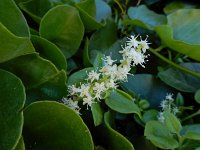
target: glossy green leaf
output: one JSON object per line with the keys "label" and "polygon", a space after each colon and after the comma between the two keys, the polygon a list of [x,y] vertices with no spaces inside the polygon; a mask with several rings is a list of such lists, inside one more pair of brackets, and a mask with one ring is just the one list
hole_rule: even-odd
{"label": "glossy green leaf", "polygon": [[99,102],[96,102],[92,104],[91,109],[94,122],[94,125],[97,126],[101,124],[102,124],[103,120],[103,111]]}
{"label": "glossy green leaf", "polygon": [[88,48],[89,42],[88,38],[86,38],[85,43],[85,44],[83,52],[83,62],[84,66],[89,67],[91,66],[91,63],[90,62]]}
{"label": "glossy green leaf", "polygon": [[2,64],[0,66],[1,67],[15,74],[19,77],[20,77],[24,84],[27,90],[28,89],[34,88],[44,83],[53,77],[54,77],[54,75],[58,73],[58,71],[54,65],[49,61],[38,56],[40,55],[37,54],[29,54],[31,55],[27,55],[23,56],[13,59],[12,60]]}
{"label": "glossy green leaf", "polygon": [[25,146],[24,141],[22,136],[20,139],[21,140],[19,140],[17,145],[14,150],[25,150]]}
{"label": "glossy green leaf", "polygon": [[183,150],[189,150],[190,149],[199,150],[200,146],[200,141],[198,140],[191,140],[188,139],[184,140],[180,148],[178,149]]}
{"label": "glossy green leaf", "polygon": [[61,5],[55,7],[48,11],[42,19],[40,25],[39,32],[41,36],[47,39],[57,45],[62,51],[66,58],[68,58],[75,54],[79,47],[84,34],[84,27],[78,12],[74,7],[66,5]]}
{"label": "glossy green leaf", "polygon": [[183,126],[182,130],[181,131],[181,135],[185,138],[195,140],[200,140],[200,124],[192,124],[194,125],[189,125]]}
{"label": "glossy green leaf", "polygon": [[118,112],[127,114],[131,113],[135,113],[141,117],[140,110],[140,108],[134,103],[136,102],[134,102],[132,97],[126,93],[120,90],[112,90],[110,93],[110,95],[108,97],[105,101],[106,104],[112,109]]}
{"label": "glossy green leaf", "polygon": [[31,36],[31,40],[37,52],[39,52],[40,56],[51,61],[53,63],[54,63],[59,70],[63,69],[66,70],[67,64],[66,60],[64,56],[58,47],[49,41],[41,37],[37,36]]}
{"label": "glossy green leaf", "polygon": [[94,69],[91,67],[90,68],[86,68],[78,71],[69,76],[67,83],[69,85],[79,85],[81,83],[86,82],[87,77],[87,73],[91,71],[92,70]]}
{"label": "glossy green leaf", "polygon": [[5,62],[12,59],[17,57],[20,56],[32,53],[35,51],[34,48],[31,43],[29,39],[24,37],[18,37],[13,34],[8,30],[6,28],[1,22],[0,24],[0,46],[0,57],[1,55],[0,63]]}
{"label": "glossy green leaf", "polygon": [[134,150],[134,148],[132,144],[122,135],[112,128],[115,128],[113,127],[114,123],[114,118],[111,113],[112,112],[106,112],[104,115],[104,121],[107,129],[107,133],[105,137],[105,139],[108,143],[107,148],[109,150],[123,150],[121,149],[128,150]]}
{"label": "glossy green leaf", "polygon": [[196,102],[200,104],[200,89],[198,89],[195,93],[194,100],[195,98]]}
{"label": "glossy green leaf", "polygon": [[148,121],[154,120],[157,120],[158,115],[158,111],[154,109],[152,109],[145,111],[143,114],[143,120],[146,124]]}
{"label": "glossy green leaf", "polygon": [[[186,92],[194,92],[200,88],[200,79],[197,77],[190,75],[179,70],[174,68],[170,68],[164,71],[160,72],[159,73],[158,75],[161,80],[167,84],[177,89],[178,90]],[[181,65],[193,71],[198,72],[200,73],[200,64],[198,63],[184,63]]]}
{"label": "glossy green leaf", "polygon": [[170,93],[171,91],[169,88],[158,79],[153,76],[154,75],[148,74],[136,74],[136,75],[128,77],[128,82],[125,82],[121,83],[121,86],[126,92],[131,93],[138,95],[141,99],[145,99],[149,101],[150,105],[154,107],[158,107],[160,105],[160,101],[165,97],[166,93]]}
{"label": "glossy green leaf", "polygon": [[199,36],[200,32],[199,27],[200,29],[200,24],[196,21],[200,19],[200,10],[198,9],[183,9],[175,12],[167,16],[168,21],[168,25],[162,25],[157,27],[156,30],[157,33],[161,39],[163,44],[172,49],[178,52],[186,55],[196,60],[200,60],[200,50],[199,52],[200,46],[200,38]]}
{"label": "glossy green leaf", "polygon": [[40,85],[35,88],[28,90],[27,91],[27,97],[26,104],[29,104],[36,101],[43,99],[60,100],[65,96],[66,96],[67,91],[66,82],[66,72],[62,70],[62,71],[59,72]]}
{"label": "glossy green leaf", "polygon": [[26,148],[32,150],[59,149],[88,150],[93,150],[94,148],[91,135],[87,127],[84,123],[82,119],[78,116],[76,112],[67,107],[62,104],[56,102],[44,101],[33,103],[26,108],[24,112],[24,118],[25,118],[23,134],[25,143],[26,143]]}
{"label": "glossy green leaf", "polygon": [[96,8],[96,20],[98,21],[105,20],[109,17],[111,16],[112,12],[111,13],[111,8],[105,1],[101,0],[95,0]]}
{"label": "glossy green leaf", "polygon": [[17,36],[25,37],[29,37],[30,34],[29,31],[28,25],[25,19],[25,18],[22,13],[16,5],[14,1],[12,0],[1,0],[0,3],[0,22],[14,34]]}
{"label": "glossy green leaf", "polygon": [[0,127],[1,131],[0,138],[0,149],[3,150],[7,150],[14,149],[16,146],[20,138],[22,133],[23,123],[23,114],[22,110],[24,105],[26,96],[25,93],[25,89],[20,79],[14,75],[9,72],[0,69],[0,80],[1,78],[0,87]]}
{"label": "glossy green leaf", "polygon": [[162,24],[166,24],[167,21],[165,16],[163,15],[157,14],[151,10],[150,10],[144,5],[139,5],[141,6],[134,7],[130,7],[128,10],[128,15],[131,20],[128,20],[123,23],[128,24],[130,24],[142,27],[147,29],[154,30],[155,27]]}
{"label": "glossy green leaf", "polygon": [[163,123],[162,123],[158,121],[150,121],[146,123],[144,134],[146,137],[148,139],[155,145],[160,148],[165,149],[174,149],[178,147],[179,145],[178,141],[177,141]]}
{"label": "glossy green leaf", "polygon": [[164,121],[168,129],[171,133],[177,133],[175,134],[179,135],[180,130],[181,132],[182,126],[179,120],[176,116],[169,112],[164,112],[164,116],[165,120]]}

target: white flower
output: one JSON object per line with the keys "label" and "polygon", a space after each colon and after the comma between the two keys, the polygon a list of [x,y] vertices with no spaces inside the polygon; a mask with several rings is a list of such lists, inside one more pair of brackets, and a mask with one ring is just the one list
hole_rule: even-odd
{"label": "white flower", "polygon": [[87,80],[90,80],[92,82],[95,80],[99,80],[100,73],[95,72],[97,71],[91,70],[93,71],[89,72]]}
{"label": "white flower", "polygon": [[117,60],[112,60],[110,56],[107,56],[103,59],[106,64],[106,65],[110,65],[110,66]]}
{"label": "white flower", "polygon": [[88,84],[82,84],[80,90],[80,97],[82,97],[86,96],[86,97],[91,94],[89,93],[90,85]]}
{"label": "white flower", "polygon": [[160,108],[161,106],[162,110],[165,110],[168,106],[168,101],[167,100],[163,100],[162,102],[161,100]]}
{"label": "white flower", "polygon": [[107,65],[102,67],[103,68],[99,70],[102,74],[104,76],[110,76],[111,79],[114,79],[117,73],[117,65],[115,64],[111,66]]}
{"label": "white flower", "polygon": [[98,93],[102,93],[102,92],[106,91],[105,83],[103,82],[100,83],[96,82],[95,83],[95,84],[93,88],[94,91]]}
{"label": "white flower", "polygon": [[78,87],[77,89],[75,85],[70,85],[69,87],[68,85],[69,93],[70,95],[74,95],[80,92],[80,89]]}
{"label": "white flower", "polygon": [[129,67],[131,66],[125,65],[121,66],[118,66],[117,71],[116,80],[123,80],[121,81],[127,80],[127,75],[128,75],[131,68]]}
{"label": "white flower", "polygon": [[87,105],[87,110],[89,105],[91,108],[91,106],[93,102],[94,104],[93,99],[90,94],[89,96],[88,94],[88,96],[83,98],[83,105],[87,104],[85,105]]}
{"label": "white flower", "polygon": [[136,36],[132,36],[129,38],[128,36],[127,46],[137,48],[139,44],[139,40],[138,42],[136,38],[139,36],[134,37]]}
{"label": "white flower", "polygon": [[139,43],[138,49],[139,47],[140,51],[141,49],[144,54],[148,48],[149,50],[149,44],[151,44],[147,42],[147,37],[145,40],[141,40]]}
{"label": "white flower", "polygon": [[62,101],[64,104],[65,105],[72,109],[73,110],[75,110],[79,115],[80,107],[78,105],[78,101],[73,101],[70,97],[69,99],[67,98],[63,98]]}
{"label": "white flower", "polygon": [[173,107],[172,112],[175,116],[179,111],[180,110],[176,107]]}
{"label": "white flower", "polygon": [[163,113],[164,112],[159,112],[158,116],[158,120],[163,123],[164,123],[165,119]]}
{"label": "white flower", "polygon": [[164,98],[167,100],[173,101],[174,99],[173,98],[173,94],[171,93],[167,93],[166,97]]}
{"label": "white flower", "polygon": [[140,66],[145,67],[143,64],[145,63],[145,59],[148,57],[143,54],[143,53],[135,51],[136,50],[132,49],[129,54],[130,54],[129,57],[131,60],[132,58],[133,66],[140,64],[138,65],[142,65]]}
{"label": "white flower", "polygon": [[115,83],[115,81],[111,79],[110,80],[106,82],[106,88],[109,89],[115,89],[119,86]]}

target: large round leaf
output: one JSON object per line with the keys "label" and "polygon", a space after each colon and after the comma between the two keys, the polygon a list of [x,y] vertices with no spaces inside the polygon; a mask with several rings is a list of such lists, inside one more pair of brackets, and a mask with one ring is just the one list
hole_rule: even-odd
{"label": "large round leaf", "polygon": [[0,46],[0,54],[1,60],[0,58],[0,63],[7,61],[19,56],[32,53],[35,52],[34,48],[31,43],[29,38],[23,37],[18,37],[13,34],[8,30],[7,30],[5,26],[0,22]]}
{"label": "large round leaf", "polygon": [[1,0],[0,3],[0,22],[5,26],[14,34],[18,36],[29,37],[29,30],[28,25],[25,19],[25,18],[22,13],[16,5],[14,1],[12,0]]}
{"label": "large round leaf", "polygon": [[159,35],[161,39],[163,44],[172,49],[180,53],[187,55],[192,58],[198,60],[200,60],[200,50],[199,52],[200,46],[200,38],[199,36],[200,32],[199,27],[200,29],[200,25],[198,21],[196,21],[200,19],[200,10],[198,9],[183,9],[175,12],[167,16],[168,21],[168,25],[162,25],[157,27],[156,30],[157,34]]}
{"label": "large round leaf", "polygon": [[24,135],[24,140],[26,144],[27,149],[34,150],[56,150],[54,149],[65,150],[69,149],[78,150],[92,150],[94,149],[91,135],[87,127],[77,113],[64,105],[56,102],[43,101],[35,103],[30,105],[25,109],[24,114],[25,119],[23,135]]}
{"label": "large round leaf", "polygon": [[3,150],[9,150],[14,148],[17,144],[21,136],[23,124],[23,112],[21,111],[24,105],[25,101],[25,89],[20,79],[18,78],[14,75],[6,71],[2,70],[0,70],[0,80],[1,78],[0,87],[0,127],[1,131],[0,138],[0,149]]}
{"label": "large round leaf", "polygon": [[147,99],[152,107],[157,107],[160,105],[160,101],[162,101],[166,94],[172,91],[170,90],[172,89],[168,89],[170,88],[161,82],[161,81],[150,74],[136,74],[136,75],[128,77],[128,82],[125,82],[121,84],[122,88],[127,92],[129,93],[136,94],[138,97],[139,95],[141,99]]}
{"label": "large round leaf", "polygon": [[79,47],[84,34],[84,27],[78,12],[74,7],[66,5],[60,5],[55,7],[48,11],[42,19],[40,25],[39,31],[41,36],[47,39],[55,44],[61,49],[65,56],[67,58],[71,57],[76,52]]}

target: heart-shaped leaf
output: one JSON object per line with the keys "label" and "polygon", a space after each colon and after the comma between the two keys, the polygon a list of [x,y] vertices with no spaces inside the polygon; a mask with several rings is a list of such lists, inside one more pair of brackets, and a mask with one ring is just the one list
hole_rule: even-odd
{"label": "heart-shaped leaf", "polygon": [[25,89],[20,79],[14,75],[9,72],[0,69],[0,80],[1,78],[0,87],[0,127],[1,131],[0,138],[0,149],[3,150],[7,150],[14,149],[16,146],[20,138],[22,133],[23,123],[23,114],[22,109],[24,105],[26,96],[25,93]]}

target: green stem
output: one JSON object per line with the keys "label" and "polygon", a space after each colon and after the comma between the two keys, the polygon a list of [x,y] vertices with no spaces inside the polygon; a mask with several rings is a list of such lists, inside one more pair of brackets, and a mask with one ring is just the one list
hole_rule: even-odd
{"label": "green stem", "polygon": [[171,61],[163,56],[156,51],[159,51],[164,47],[162,46],[156,49],[150,48],[149,47],[149,51],[158,57],[162,60],[176,68],[182,71],[197,77],[200,78],[200,74],[191,70],[187,68],[177,64]]}
{"label": "green stem", "polygon": [[194,117],[198,115],[200,115],[200,108],[198,111],[182,119],[182,122],[189,119]]}
{"label": "green stem", "polygon": [[119,0],[115,0],[113,1],[117,4],[121,11],[124,16],[125,12],[123,8],[119,2],[117,1]]}

